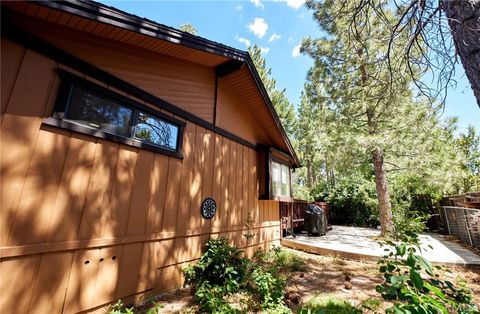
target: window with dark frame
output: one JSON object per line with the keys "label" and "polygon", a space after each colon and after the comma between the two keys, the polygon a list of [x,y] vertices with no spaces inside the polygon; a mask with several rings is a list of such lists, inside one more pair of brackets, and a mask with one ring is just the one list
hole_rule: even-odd
{"label": "window with dark frame", "polygon": [[271,167],[272,175],[271,173],[272,185],[272,193],[274,197],[290,197],[290,169],[287,165],[272,160]]}
{"label": "window with dark frame", "polygon": [[183,132],[185,123],[177,120],[153,109],[91,82],[83,79],[63,70],[58,70],[62,81],[53,117],[45,119],[44,123],[61,127],[134,146],[164,153],[182,158],[181,151]]}

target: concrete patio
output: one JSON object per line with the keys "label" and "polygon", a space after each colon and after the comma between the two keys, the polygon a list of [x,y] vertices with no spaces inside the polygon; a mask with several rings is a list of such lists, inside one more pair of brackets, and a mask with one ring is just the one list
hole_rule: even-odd
{"label": "concrete patio", "polygon": [[[365,259],[376,260],[385,254],[384,248],[379,245],[376,240],[381,231],[373,229],[356,227],[338,226],[333,226],[332,230],[327,232],[325,236],[309,236],[305,233],[296,234],[296,237],[289,237],[283,238],[281,242],[283,246],[308,252],[324,255],[332,255],[354,259]],[[454,265],[480,268],[480,256],[468,248],[451,240],[449,237],[431,233],[420,235],[422,250],[422,255],[431,262],[438,265]]]}

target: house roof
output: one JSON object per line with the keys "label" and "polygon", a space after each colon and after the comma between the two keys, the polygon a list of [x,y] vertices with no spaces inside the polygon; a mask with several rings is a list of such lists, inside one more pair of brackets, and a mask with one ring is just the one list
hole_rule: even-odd
{"label": "house roof", "polygon": [[294,167],[298,167],[300,164],[297,156],[276,112],[252,60],[248,52],[239,50],[210,40],[181,31],[145,18],[140,17],[94,1],[83,1],[70,0],[57,2],[52,1],[38,2],[13,2],[8,5],[17,12],[90,33],[178,58],[205,65],[215,67],[220,76],[225,76],[235,88],[242,102],[256,118],[271,139],[275,148],[291,156]]}

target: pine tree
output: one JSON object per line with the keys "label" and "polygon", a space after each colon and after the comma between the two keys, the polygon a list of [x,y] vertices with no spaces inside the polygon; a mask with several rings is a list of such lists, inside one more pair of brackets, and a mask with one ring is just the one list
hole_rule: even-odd
{"label": "pine tree", "polygon": [[285,89],[279,90],[276,86],[276,81],[272,76],[271,68],[267,68],[266,62],[262,55],[260,48],[256,45],[248,47],[248,51],[252,59],[265,87],[277,113],[288,136],[293,140],[296,118],[294,108],[291,102],[290,102],[285,94]]}

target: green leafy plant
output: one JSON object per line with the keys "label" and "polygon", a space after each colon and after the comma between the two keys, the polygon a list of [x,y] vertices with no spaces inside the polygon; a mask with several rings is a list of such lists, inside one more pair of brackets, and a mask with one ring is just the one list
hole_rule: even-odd
{"label": "green leafy plant", "polygon": [[122,301],[120,300],[117,301],[117,302],[109,306],[108,313],[111,314],[134,314],[134,307],[125,307]]}
{"label": "green leafy plant", "polygon": [[248,240],[249,240],[253,238],[257,235],[256,233],[252,232],[252,228],[253,228],[255,222],[249,212],[246,217],[245,223],[246,231],[247,232],[242,235]]}
{"label": "green leafy plant", "polygon": [[251,275],[253,286],[253,291],[257,292],[260,300],[261,308],[265,310],[275,308],[277,304],[283,304],[283,292],[286,283],[284,279],[280,276],[278,274],[275,268],[271,266],[269,267],[263,267],[259,265],[255,265]]}
{"label": "green leafy plant", "polygon": [[418,237],[415,233],[405,232],[401,242],[384,241],[381,245],[391,247],[385,249],[388,253],[379,263],[379,269],[385,280],[383,284],[377,286],[376,290],[386,300],[395,302],[392,308],[387,309],[387,313],[419,313],[423,314],[438,313],[478,313],[478,307],[472,303],[472,293],[464,283],[456,285],[450,281],[441,279],[437,271],[443,268],[436,266],[432,266],[430,262],[420,255],[421,249]]}
{"label": "green leafy plant", "polygon": [[146,314],[157,314],[161,313],[165,305],[163,303],[159,302],[153,302],[151,308],[147,310]]}
{"label": "green leafy plant", "polygon": [[244,280],[246,269],[248,262],[246,258],[241,257],[242,251],[237,248],[228,245],[228,240],[224,238],[210,239],[206,245],[206,251],[201,257],[198,263],[184,269],[185,278],[187,283],[199,286],[206,282],[211,285],[216,285],[225,287],[225,292],[234,292],[238,290],[240,283]]}
{"label": "green leafy plant", "polygon": [[241,256],[241,250],[228,245],[228,241],[223,238],[209,240],[206,246],[206,250],[197,264],[184,269],[184,275],[187,283],[191,284],[197,301],[201,308],[201,312],[216,313],[237,313],[242,311],[229,301],[236,296],[242,296],[252,311],[260,311],[274,313],[291,313],[283,301],[283,291],[285,287],[285,279],[279,275],[272,253],[259,253],[263,258],[257,257],[253,262]]}

